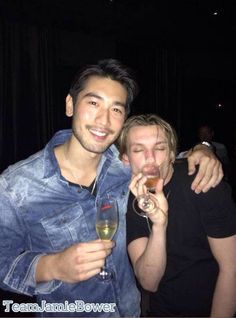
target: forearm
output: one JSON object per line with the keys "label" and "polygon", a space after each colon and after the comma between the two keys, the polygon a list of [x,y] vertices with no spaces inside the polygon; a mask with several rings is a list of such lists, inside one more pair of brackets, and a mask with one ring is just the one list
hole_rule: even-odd
{"label": "forearm", "polygon": [[220,272],[218,278],[215,289],[213,299],[211,313],[211,317],[225,317],[223,318],[233,317],[236,312],[236,273],[234,273]]}
{"label": "forearm", "polygon": [[135,274],[143,288],[150,291],[156,291],[158,287],[160,281],[164,273],[166,265],[166,225],[162,225],[156,226],[153,225],[152,232],[150,236],[145,250],[136,262],[135,267]]}
{"label": "forearm", "polygon": [[201,151],[204,155],[205,153],[209,155],[209,154],[214,153],[214,149],[210,145],[208,146],[204,144],[198,143],[191,148],[178,154],[176,158],[176,159],[187,158],[195,151]]}

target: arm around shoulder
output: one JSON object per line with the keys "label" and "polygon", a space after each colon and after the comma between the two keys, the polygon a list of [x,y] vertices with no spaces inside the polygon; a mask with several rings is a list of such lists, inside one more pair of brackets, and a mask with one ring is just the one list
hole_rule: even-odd
{"label": "arm around shoulder", "polygon": [[201,144],[194,147],[192,152],[188,156],[188,172],[191,176],[196,170],[196,166],[199,165],[199,168],[196,176],[191,186],[192,190],[193,190],[198,194],[201,192],[207,192],[210,188],[214,187],[219,184],[223,177],[223,171],[221,163],[210,148],[205,146]]}

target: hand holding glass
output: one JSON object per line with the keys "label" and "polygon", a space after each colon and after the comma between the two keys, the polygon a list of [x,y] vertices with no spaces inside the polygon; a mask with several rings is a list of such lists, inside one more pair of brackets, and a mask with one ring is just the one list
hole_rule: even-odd
{"label": "hand holding glass", "polygon": [[147,213],[153,210],[156,206],[156,200],[149,194],[151,193],[155,193],[155,189],[158,181],[160,177],[160,171],[159,166],[154,163],[150,163],[152,164],[145,164],[141,170],[143,177],[144,175],[147,179],[145,185],[147,188],[147,193],[145,194],[139,195],[134,199],[133,203],[133,207],[136,213],[142,216],[147,217]]}
{"label": "hand holding glass", "polygon": [[[106,197],[107,198],[103,198],[98,201],[97,209],[96,222],[96,231],[98,235],[101,240],[111,240],[113,237],[117,229],[118,223],[118,214],[117,203],[114,199]],[[114,276],[113,270],[109,270],[105,265],[99,275],[99,278],[104,281],[111,280]]]}

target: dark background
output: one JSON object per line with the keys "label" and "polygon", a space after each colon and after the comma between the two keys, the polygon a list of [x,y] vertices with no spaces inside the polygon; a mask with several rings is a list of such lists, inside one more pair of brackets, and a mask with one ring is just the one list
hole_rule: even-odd
{"label": "dark background", "polygon": [[[119,59],[135,70],[140,86],[140,93],[133,106],[132,114],[148,112],[157,113],[172,123],[178,132],[181,150],[191,147],[196,140],[196,129],[199,122],[209,120],[215,127],[215,139],[228,147],[232,165],[230,181],[235,192],[236,124],[235,96],[236,70],[236,0],[230,0],[61,0],[0,0],[0,172],[9,165],[30,155],[43,147],[56,130],[70,127],[70,122],[65,116],[64,103],[72,78],[80,66],[86,63],[94,63],[99,59],[111,57]],[[14,297],[4,292],[2,298],[10,299]],[[17,296],[16,301],[25,301]]]}
{"label": "dark background", "polygon": [[42,148],[56,130],[69,127],[70,123],[64,115],[64,101],[72,78],[80,65],[96,62],[100,58],[114,57],[119,59],[136,71],[141,91],[134,104],[133,113],[148,112],[156,112],[172,123],[178,132],[181,150],[188,148],[196,141],[196,127],[200,121],[209,119],[215,126],[216,134],[215,139],[226,144],[231,157],[234,153],[235,135],[235,82],[236,78],[235,61],[236,5],[234,0],[177,0],[66,0],[0,0],[0,151],[0,170]]}

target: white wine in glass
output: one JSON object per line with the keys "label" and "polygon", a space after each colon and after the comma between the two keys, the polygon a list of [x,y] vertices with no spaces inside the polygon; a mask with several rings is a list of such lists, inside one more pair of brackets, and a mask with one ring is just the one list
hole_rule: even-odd
{"label": "white wine in glass", "polygon": [[117,222],[114,221],[114,222],[107,220],[101,220],[96,223],[96,231],[100,239],[105,240],[111,240],[113,237],[117,229]]}
{"label": "white wine in glass", "polygon": [[[116,231],[118,226],[118,214],[117,201],[112,198],[106,197],[104,198],[98,199],[96,219],[96,230],[98,237],[102,240],[111,240],[115,234]],[[114,274],[112,270],[107,268],[106,265],[105,265],[99,274],[99,278],[103,281],[107,281],[114,278]]]}

